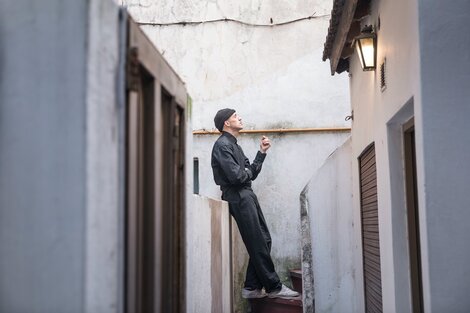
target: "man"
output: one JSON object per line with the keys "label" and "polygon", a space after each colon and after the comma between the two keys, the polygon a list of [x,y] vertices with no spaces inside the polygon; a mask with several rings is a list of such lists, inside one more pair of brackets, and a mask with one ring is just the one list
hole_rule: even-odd
{"label": "man", "polygon": [[[213,146],[211,163],[215,182],[222,189],[222,199],[229,203],[230,212],[236,221],[241,235],[250,257],[242,294],[243,298],[261,298],[267,295],[272,298],[291,298],[299,296],[298,293],[281,284],[270,255],[271,245],[271,238],[267,225],[256,196],[251,187],[251,182],[258,176],[267,152],[271,145],[269,139],[263,135],[259,150],[252,164],[251,164],[237,143],[237,138],[243,127],[242,118],[232,109],[222,109],[217,112],[214,119],[215,126],[222,133]],[[262,292],[263,286],[266,292]]]}

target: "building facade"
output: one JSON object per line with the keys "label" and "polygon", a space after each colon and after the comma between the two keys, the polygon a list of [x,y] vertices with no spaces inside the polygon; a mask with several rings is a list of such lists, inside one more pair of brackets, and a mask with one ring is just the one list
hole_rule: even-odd
{"label": "building facade", "polygon": [[[470,214],[468,207],[468,191],[470,168],[466,161],[470,153],[469,133],[465,116],[470,112],[468,83],[470,66],[468,52],[470,37],[467,32],[470,4],[466,1],[457,1],[449,5],[434,1],[335,1],[324,51],[324,59],[329,59],[332,74],[348,71],[353,119],[350,148],[352,202],[341,206],[327,205],[339,212],[352,212],[352,223],[338,234],[342,239],[354,233],[354,240],[342,248],[354,255],[353,261],[334,260],[353,271],[356,301],[352,301],[351,292],[342,298],[340,289],[333,290],[339,302],[353,303],[354,312],[467,312],[470,308],[470,303],[466,292],[470,285],[470,250],[465,247],[469,233],[467,225]],[[363,71],[355,41],[363,35],[375,38],[375,69]],[[324,261],[331,257],[325,254],[318,260],[324,267],[314,268],[314,273],[333,270]],[[328,312],[323,305],[328,302],[326,298],[316,298],[320,312]],[[312,229],[319,226],[320,221],[311,216]],[[312,208],[323,200],[310,198]],[[333,248],[323,247],[324,252],[337,248],[336,244]],[[339,166],[326,162],[335,170]],[[313,247],[318,239],[313,236]]]}

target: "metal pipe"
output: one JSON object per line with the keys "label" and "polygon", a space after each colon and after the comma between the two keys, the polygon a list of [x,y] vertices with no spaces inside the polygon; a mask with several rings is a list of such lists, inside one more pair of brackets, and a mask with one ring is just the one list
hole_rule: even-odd
{"label": "metal pipe", "polygon": [[125,223],[126,215],[126,162],[126,118],[127,114],[126,110],[127,106],[126,97],[126,77],[125,73],[127,49],[128,45],[127,38],[128,31],[127,27],[128,19],[127,9],[122,6],[119,10],[119,26],[118,33],[119,45],[118,72],[116,86],[116,92],[118,128],[118,191],[118,225],[117,229],[118,247],[117,251],[118,259],[118,270],[117,297],[118,301],[116,310],[119,313],[125,312],[125,272],[126,274],[125,260],[126,256],[125,251],[125,243],[126,239],[125,235],[126,227]]}
{"label": "metal pipe", "polygon": [[[320,128],[290,128],[286,129],[282,128],[274,129],[265,129],[241,130],[240,133],[243,134],[250,134],[273,133],[312,133],[335,132],[350,132],[352,128],[348,127],[330,127]],[[194,130],[192,135],[218,135],[221,133],[217,130]]]}

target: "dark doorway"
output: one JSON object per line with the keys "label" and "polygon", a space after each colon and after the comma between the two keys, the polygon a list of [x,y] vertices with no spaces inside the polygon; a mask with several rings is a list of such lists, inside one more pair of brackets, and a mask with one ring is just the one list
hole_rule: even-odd
{"label": "dark doorway", "polygon": [[126,66],[127,101],[126,108],[126,171],[125,242],[124,270],[125,274],[124,306],[127,313],[167,312],[185,312],[185,227],[185,110],[188,97],[182,81],[158,52],[136,23],[129,19],[128,30],[128,44]]}
{"label": "dark doorway", "polygon": [[404,144],[404,152],[406,195],[407,214],[408,236],[408,241],[410,261],[410,270],[412,305],[414,313],[419,313],[423,312],[422,278],[421,269],[420,239],[419,220],[419,216],[417,190],[416,159],[415,139],[414,120],[413,118],[403,126]]}
{"label": "dark doorway", "polygon": [[184,116],[183,112],[172,97],[163,89],[162,96],[163,134],[164,144],[165,148],[163,152],[163,161],[165,165],[163,169],[163,242],[163,279],[168,285],[162,289],[162,312],[185,312],[183,297],[184,290],[180,289],[184,284],[184,237],[185,233],[184,228],[184,152]]}
{"label": "dark doorway", "polygon": [[154,301],[155,239],[155,175],[155,143],[154,130],[155,126],[154,117],[154,79],[142,66],[139,70],[140,76],[140,81],[138,85],[137,95],[130,96],[127,111],[127,174],[126,245],[127,249],[126,260],[126,275],[128,295],[127,308],[128,312],[154,312]]}

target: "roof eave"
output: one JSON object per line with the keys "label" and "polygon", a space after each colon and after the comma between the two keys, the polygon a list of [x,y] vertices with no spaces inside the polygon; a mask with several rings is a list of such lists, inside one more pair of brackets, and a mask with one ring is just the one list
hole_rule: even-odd
{"label": "roof eave", "polygon": [[369,14],[369,8],[370,0],[335,0],[330,21],[330,24],[323,54],[323,62],[330,58],[330,67],[331,75],[342,72],[349,69],[349,61],[348,59],[353,52],[351,44],[356,36],[360,34],[360,19]]}

